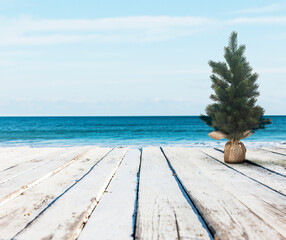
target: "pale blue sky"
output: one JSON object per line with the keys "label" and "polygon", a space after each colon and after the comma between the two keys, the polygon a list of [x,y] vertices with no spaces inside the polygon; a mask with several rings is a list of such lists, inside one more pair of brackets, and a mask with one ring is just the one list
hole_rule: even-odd
{"label": "pale blue sky", "polygon": [[254,70],[259,73],[260,96],[258,103],[265,108],[267,114],[286,114],[286,1],[247,0],[227,1],[197,1],[183,0],[173,1],[159,0],[131,1],[123,0],[119,1],[57,0],[0,0],[0,115],[160,115],[198,115],[204,112],[206,105],[210,103],[211,83],[209,77],[211,70],[207,63],[210,59],[215,61],[223,60],[223,48],[227,43],[231,31],[237,31],[239,42],[246,45],[246,56]]}

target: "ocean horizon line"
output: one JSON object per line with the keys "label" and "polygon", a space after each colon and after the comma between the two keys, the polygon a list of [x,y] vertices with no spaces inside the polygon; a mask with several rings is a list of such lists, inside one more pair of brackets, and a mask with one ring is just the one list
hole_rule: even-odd
{"label": "ocean horizon line", "polygon": [[[30,117],[36,117],[34,118],[41,117],[45,117],[49,118],[56,117],[199,117],[202,115],[97,115],[99,116],[95,115],[14,115],[8,116],[10,115],[6,115],[4,116],[0,116],[0,118],[19,117],[27,118]],[[282,117],[286,116],[286,114],[266,114],[268,115],[263,115],[263,117],[272,117],[270,116],[278,117]]]}

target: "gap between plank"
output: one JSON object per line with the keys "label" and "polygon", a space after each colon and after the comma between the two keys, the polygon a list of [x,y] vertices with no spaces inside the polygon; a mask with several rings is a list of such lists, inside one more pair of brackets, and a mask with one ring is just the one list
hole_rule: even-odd
{"label": "gap between plank", "polygon": [[222,164],[238,173],[239,173],[244,176],[254,181],[271,190],[283,196],[284,197],[286,197],[286,195],[278,191],[263,183],[243,173],[233,168],[227,164],[223,162],[222,162],[208,154],[202,151],[200,151],[204,154],[213,159],[221,164]]}
{"label": "gap between plank", "polygon": [[[250,164],[261,168],[275,174],[283,177],[286,178],[286,175],[282,174],[270,169],[258,164],[253,162],[249,160],[245,160],[245,162]],[[224,153],[224,151],[217,148],[214,148],[214,150]]]}
{"label": "gap between plank", "polygon": [[[82,223],[82,225],[81,229],[79,229],[76,239],[78,239],[79,236],[88,220],[96,208],[96,207],[104,195],[110,184],[117,172],[127,153],[129,149],[127,147],[127,149],[121,158],[121,160],[117,167],[117,168],[114,173],[111,177],[109,181],[102,194],[98,200],[96,200],[97,202],[93,208],[92,210],[87,217],[86,221]],[[106,154],[101,160],[100,158],[100,161],[108,154],[114,149],[114,148]]]}
{"label": "gap between plank", "polygon": [[[5,204],[14,198],[20,195],[26,191],[40,183],[50,177],[56,174],[61,171],[74,162],[83,156],[88,152],[88,150],[78,155],[71,160],[67,162],[53,170],[50,171],[43,176],[27,184],[25,185],[27,186],[23,186],[19,189],[5,196],[4,198],[0,199],[0,206],[1,206]],[[49,162],[51,162],[50,160]]]}
{"label": "gap between plank", "polygon": [[79,179],[74,182],[76,183],[74,183],[64,191],[58,196],[50,203],[36,216],[21,230],[14,236],[10,239],[12,240],[16,240],[16,237],[21,233],[28,227],[39,217],[50,207],[59,199],[67,192],[79,182],[87,175],[92,171],[94,167],[104,159],[109,153],[115,149],[115,147],[108,152],[98,161]]}
{"label": "gap between plank", "polygon": [[[44,162],[39,165],[37,165],[33,167],[21,172],[16,175],[14,175],[1,181],[0,180],[0,184],[7,182],[26,173],[37,168],[50,162],[52,160],[47,160],[49,161]],[[10,169],[14,168],[12,167],[8,168]],[[5,169],[3,172],[6,171]],[[17,166],[19,166],[18,164]],[[16,167],[15,165],[14,167]]]}
{"label": "gap between plank", "polygon": [[141,165],[142,161],[142,148],[140,148],[140,159],[139,166],[137,174],[137,180],[136,191],[136,195],[134,205],[133,219],[132,226],[133,231],[131,236],[132,236],[134,240],[136,239],[136,226],[138,209],[139,192],[140,180]]}
{"label": "gap between plank", "polygon": [[209,223],[205,217],[203,213],[199,208],[196,203],[187,190],[180,179],[177,175],[175,170],[172,166],[162,147],[160,147],[160,149],[165,158],[170,169],[181,191],[183,195],[189,204],[192,208],[194,212],[198,217],[198,218],[202,225],[207,231],[209,235],[210,239],[215,240],[213,239],[218,239],[218,237],[215,230]]}
{"label": "gap between plank", "polygon": [[281,153],[269,150],[262,148],[258,148],[264,151],[270,152],[276,154],[284,156],[286,156],[286,154]]}

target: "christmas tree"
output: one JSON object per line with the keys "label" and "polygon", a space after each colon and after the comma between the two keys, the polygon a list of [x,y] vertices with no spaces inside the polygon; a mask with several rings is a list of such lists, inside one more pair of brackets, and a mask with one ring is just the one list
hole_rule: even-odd
{"label": "christmas tree", "polygon": [[272,120],[264,118],[263,119],[264,109],[256,104],[257,98],[259,96],[257,80],[258,78],[258,73],[252,73],[252,69],[244,56],[245,49],[245,45],[238,46],[237,41],[237,32],[232,32],[229,39],[229,45],[224,48],[224,57],[227,62],[220,62],[208,61],[213,73],[210,77],[212,81],[212,88],[214,92],[210,97],[215,103],[211,104],[206,107],[206,115],[201,115],[201,119],[208,125],[214,128],[214,132],[210,133],[209,136],[218,140],[224,138],[229,140],[225,147],[225,162],[242,162],[245,158],[246,149],[240,140],[253,134],[256,130],[264,128],[266,124],[270,124]]}

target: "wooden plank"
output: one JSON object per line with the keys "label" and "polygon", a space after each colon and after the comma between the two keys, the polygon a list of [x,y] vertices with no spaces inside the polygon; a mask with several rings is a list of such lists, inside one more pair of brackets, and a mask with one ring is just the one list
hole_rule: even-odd
{"label": "wooden plank", "polygon": [[286,148],[278,147],[261,147],[260,149],[271,152],[276,154],[281,155],[286,157]]}
{"label": "wooden plank", "polygon": [[94,165],[110,151],[110,148],[100,148],[94,147],[83,157],[74,162],[61,171],[52,176],[24,193],[16,197],[0,208],[0,239],[10,239],[20,231],[30,222],[53,201],[85,175],[90,169]]}
{"label": "wooden plank", "polygon": [[246,162],[239,164],[230,164],[224,163],[224,154],[223,153],[212,148],[202,148],[201,151],[207,154],[220,161],[234,169],[261,183],[279,192],[280,192],[286,196],[286,178],[280,175],[278,175],[266,169],[252,164],[248,162]]}
{"label": "wooden plank", "polygon": [[7,169],[12,168],[26,161],[28,161],[46,154],[50,152],[56,151],[56,148],[20,148],[17,150],[13,150],[12,152],[8,152],[4,154],[0,157],[0,171],[6,170]]}
{"label": "wooden plank", "polygon": [[70,151],[67,151],[66,154],[60,156],[51,161],[46,164],[41,166],[38,168],[32,170],[1,184],[0,185],[0,206],[6,203],[15,197],[44,180],[65,168],[67,166],[75,161],[87,152],[91,148],[84,147],[80,148],[76,148]]}
{"label": "wooden plank", "polygon": [[138,210],[136,225],[136,239],[206,239],[210,239],[208,232],[201,221],[199,217],[182,193],[168,166],[165,158],[159,148],[152,147],[143,148],[140,176]]}
{"label": "wooden plank", "polygon": [[[11,155],[1,158],[0,168],[0,172],[6,171],[7,170],[12,169],[22,164],[24,164],[29,161],[37,161],[37,160],[42,158],[49,154],[55,153],[56,152],[65,151],[64,148],[28,148],[23,150],[19,149],[18,151],[14,151],[15,153],[18,152],[18,154]],[[70,148],[69,149],[69,150],[74,149],[74,147]]]}
{"label": "wooden plank", "polygon": [[1,147],[0,150],[0,157],[1,159],[3,155],[2,154],[12,153],[17,152],[21,149],[32,149],[29,147]]}
{"label": "wooden plank", "polygon": [[85,223],[96,205],[100,199],[109,183],[119,166],[127,150],[126,148],[117,148],[112,151],[96,165],[82,178],[59,198],[39,215],[25,228],[13,238],[22,240],[29,239],[76,239]]}
{"label": "wooden plank", "polygon": [[207,156],[197,149],[185,148],[164,148],[163,150],[174,168],[177,174],[209,224],[215,229],[217,237],[221,239],[286,239],[286,198],[280,194],[269,189],[255,182],[211,158]]}
{"label": "wooden plank", "polygon": [[247,149],[246,155],[246,159],[249,160],[254,163],[262,166],[272,170],[285,176],[286,176],[286,157],[281,155],[274,154],[270,152],[265,151],[258,149]]}
{"label": "wooden plank", "polygon": [[51,161],[62,154],[66,154],[66,152],[71,150],[72,149],[64,148],[60,148],[56,149],[51,149],[51,151],[47,153],[46,151],[42,152],[43,151],[39,151],[39,156],[31,159],[22,163],[9,168],[0,172],[0,184],[1,184],[12,179],[21,175]]}
{"label": "wooden plank", "polygon": [[3,147],[2,149],[1,147],[0,154],[0,159],[1,159],[0,163],[1,163],[3,158],[6,157],[8,157],[12,155],[15,156],[21,156],[21,152],[23,151],[27,152],[25,153],[32,152],[32,154],[35,150],[35,148],[27,147]]}
{"label": "wooden plank", "polygon": [[78,239],[81,240],[95,239],[95,237],[100,240],[127,239],[133,239],[132,235],[133,231],[133,217],[136,195],[137,175],[140,159],[140,151],[137,149],[130,149],[125,156],[115,176],[108,187],[106,192],[103,196],[93,212]]}
{"label": "wooden plank", "polygon": [[[273,171],[285,176],[286,176],[286,157],[282,155],[271,153],[270,151],[266,151],[258,148],[248,148],[246,154],[246,160],[248,160],[254,163]],[[222,151],[223,151],[223,148],[216,148]]]}

